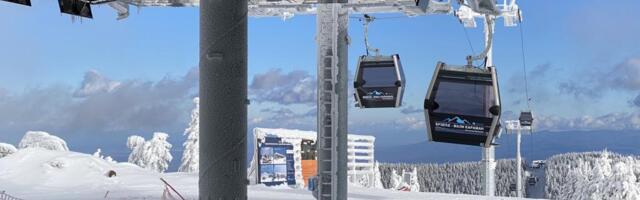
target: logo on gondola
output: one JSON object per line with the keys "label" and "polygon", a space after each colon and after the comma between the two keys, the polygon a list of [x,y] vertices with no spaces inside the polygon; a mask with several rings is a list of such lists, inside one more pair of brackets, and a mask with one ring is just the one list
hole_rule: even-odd
{"label": "logo on gondola", "polygon": [[373,96],[383,96],[384,94],[385,93],[375,90],[374,90],[370,92],[369,91],[368,95]]}
{"label": "logo on gondola", "polygon": [[457,116],[453,118],[448,118],[443,121],[449,123],[462,124],[472,124],[467,120],[465,120]]}
{"label": "logo on gondola", "polygon": [[368,100],[393,100],[394,98],[393,94],[382,91],[376,90],[371,90],[373,91],[369,91],[361,98]]}
{"label": "logo on gondola", "polygon": [[483,131],[485,127],[481,124],[473,122],[471,122],[458,116],[456,116],[451,118],[447,118],[434,124],[438,127],[444,128],[463,129],[467,131]]}

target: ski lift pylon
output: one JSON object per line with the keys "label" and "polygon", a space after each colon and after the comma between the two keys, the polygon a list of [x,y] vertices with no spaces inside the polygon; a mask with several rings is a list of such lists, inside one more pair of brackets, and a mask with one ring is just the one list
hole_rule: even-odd
{"label": "ski lift pylon", "polygon": [[450,13],[452,9],[451,4],[451,0],[415,0],[416,2],[416,6],[417,6],[424,11],[429,14],[446,14]]}
{"label": "ski lift pylon", "polygon": [[470,145],[483,145],[486,147],[492,145],[494,139],[500,132],[500,126],[499,122],[501,113],[500,100],[496,73],[495,67],[491,66],[484,68],[478,68],[470,65],[462,66],[450,66],[442,62],[438,62],[424,102],[425,115],[428,135],[430,141]]}
{"label": "ski lift pylon", "polygon": [[468,4],[468,5],[474,12],[485,15],[491,15],[495,16],[500,15],[500,10],[499,10],[497,5],[496,0],[467,0]]}

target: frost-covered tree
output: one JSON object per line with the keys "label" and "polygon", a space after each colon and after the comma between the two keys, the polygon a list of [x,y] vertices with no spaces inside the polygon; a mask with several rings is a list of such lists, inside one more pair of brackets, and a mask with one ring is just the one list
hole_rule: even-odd
{"label": "frost-covered tree", "polygon": [[0,143],[0,158],[2,158],[11,154],[15,153],[17,150],[13,145],[5,143]]}
{"label": "frost-covered tree", "polygon": [[167,140],[168,134],[160,132],[155,132],[152,139],[145,142],[144,138],[136,135],[131,136],[128,138],[127,145],[132,151],[129,157],[129,162],[137,165],[143,168],[162,173],[168,169],[169,163],[173,158],[170,152],[172,146]]}
{"label": "frost-covered tree", "polygon": [[42,131],[27,131],[21,140],[18,146],[20,148],[42,148],[50,150],[59,151],[70,151],[65,141],[58,137]]}
{"label": "frost-covered tree", "polygon": [[185,130],[184,134],[187,135],[187,139],[183,145],[185,148],[182,158],[182,163],[178,171],[183,172],[199,172],[199,98],[197,97],[193,100],[195,107],[191,113],[191,122],[189,123],[189,127]]}
{"label": "frost-covered tree", "polygon": [[374,173],[373,178],[374,176],[373,184],[372,188],[378,189],[382,189],[384,188],[382,184],[382,180],[381,176],[380,169],[378,161],[375,161],[374,164]]}
{"label": "frost-covered tree", "polygon": [[168,168],[170,162],[173,158],[171,154],[170,150],[172,146],[167,140],[168,134],[160,132],[155,132],[152,139],[144,144],[144,148],[145,146],[144,158],[146,162],[146,169],[148,169],[162,173]]}
{"label": "frost-covered tree", "polygon": [[[459,163],[434,164],[426,163],[413,164],[405,163],[380,163],[379,170],[383,187],[389,189],[397,187],[398,181],[397,182],[398,174],[396,172],[417,170],[417,174],[418,184],[421,192],[453,193],[474,194],[478,195],[481,194],[481,179],[480,175],[481,163],[477,162],[463,162]],[[515,160],[497,160],[496,173],[496,196],[516,196],[515,192],[509,190],[508,186],[516,183],[516,164]]]}
{"label": "frost-covered tree", "polygon": [[418,180],[417,169],[418,168],[414,167],[412,172],[410,172],[410,179],[409,184],[408,182],[411,191],[414,192],[419,192],[420,190],[420,185]]}
{"label": "frost-covered tree", "polygon": [[135,135],[131,135],[133,136],[128,137],[127,143],[127,147],[132,151],[129,156],[128,158],[128,162],[139,166],[145,168],[147,163],[145,159],[144,160],[145,144],[145,140],[143,137]]}
{"label": "frost-covered tree", "polygon": [[578,200],[585,199],[631,200],[640,199],[640,165],[640,159],[637,157],[624,156],[606,151],[601,152],[575,153],[562,154],[554,156],[548,159],[545,170],[547,183],[545,189],[547,197],[553,199],[574,199]]}

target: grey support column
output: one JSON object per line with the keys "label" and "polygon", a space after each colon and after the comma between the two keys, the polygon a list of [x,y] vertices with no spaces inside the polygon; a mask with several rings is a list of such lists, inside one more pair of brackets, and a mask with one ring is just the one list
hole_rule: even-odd
{"label": "grey support column", "polygon": [[347,87],[348,49],[347,45],[348,15],[348,10],[342,7],[341,3],[347,3],[343,2],[321,0],[317,10],[317,63],[318,93],[317,106],[318,110],[317,121],[318,180],[317,198],[324,200],[347,200],[347,108],[348,102]]}
{"label": "grey support column", "polygon": [[247,112],[247,0],[201,0],[200,5],[200,105],[200,131],[199,199],[247,200],[246,156]]}

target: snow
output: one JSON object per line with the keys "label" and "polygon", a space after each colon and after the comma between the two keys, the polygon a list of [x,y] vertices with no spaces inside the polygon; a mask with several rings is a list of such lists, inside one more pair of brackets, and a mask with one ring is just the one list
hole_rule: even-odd
{"label": "snow", "polygon": [[183,145],[185,149],[183,153],[182,163],[178,170],[180,172],[199,172],[199,110],[199,99],[197,96],[193,101],[196,106],[191,113],[191,123],[190,121],[189,126],[185,131],[185,135],[187,135],[187,139]]}
{"label": "snow", "polygon": [[[4,190],[7,194],[24,199],[49,199],[53,200],[80,199],[90,200],[95,199],[108,199],[161,199],[165,187],[159,178],[164,178],[179,192],[188,199],[197,199],[198,187],[198,174],[177,172],[163,174],[144,169],[129,163],[112,163],[88,154],[84,154],[70,151],[55,151],[38,148],[21,149],[0,160],[0,191]],[[349,185],[349,200],[409,199],[441,199],[478,200],[501,199],[514,199],[503,197],[488,197],[469,195],[411,192],[405,192],[365,188]],[[283,199],[300,200],[314,200],[310,191],[299,189],[293,189],[286,186],[268,187],[261,185],[249,185],[248,190],[248,198],[254,200],[279,200]],[[114,170],[118,175],[109,179],[105,174],[110,170]]]}
{"label": "snow", "polygon": [[[197,185],[197,174],[162,174],[144,169],[129,163],[112,163],[88,154],[73,152],[65,152],[34,148],[21,150],[0,160],[0,191],[5,190],[8,194],[24,199],[103,199],[106,192],[109,191],[109,197],[115,199],[127,199],[136,198],[159,199],[164,188],[159,178],[163,177],[177,189],[186,193],[196,194],[193,187],[181,187],[185,185]],[[117,173],[116,177],[109,178],[105,175],[110,169]]]}
{"label": "snow", "polygon": [[13,145],[5,143],[0,143],[0,158],[2,158],[11,154],[15,153],[17,150]]}
{"label": "snow", "polygon": [[70,151],[65,141],[58,137],[42,131],[28,131],[23,137],[18,146],[20,148],[32,148],[36,147],[43,148],[51,150],[64,151]]}

